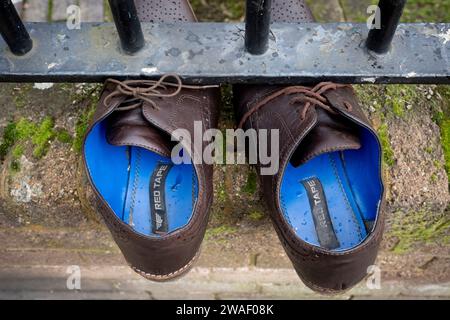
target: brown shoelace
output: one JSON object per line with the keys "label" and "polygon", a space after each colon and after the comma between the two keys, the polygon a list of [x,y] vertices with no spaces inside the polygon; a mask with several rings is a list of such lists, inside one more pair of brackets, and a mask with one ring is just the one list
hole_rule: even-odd
{"label": "brown shoelace", "polygon": [[[330,82],[322,82],[313,87],[314,88],[303,86],[293,86],[284,88],[271,94],[256,104],[248,111],[244,114],[237,128],[242,128],[243,126],[250,116],[268,103],[274,99],[285,94],[287,95],[302,94],[294,97],[289,101],[291,105],[298,103],[306,103],[300,115],[302,121],[305,119],[307,111],[312,107],[318,106],[334,114],[338,114],[328,103],[327,99],[322,94],[330,90],[335,90],[339,88],[350,87],[350,85],[338,84]],[[352,108],[350,103],[344,102],[345,107],[351,111]]]}
{"label": "brown shoelace", "polygon": [[[112,99],[118,96],[125,96],[130,98],[124,101],[125,106],[116,107],[116,111],[127,111],[141,106],[143,101],[148,102],[154,109],[159,110],[157,103],[152,99],[157,98],[166,98],[173,97],[179,94],[182,89],[195,89],[200,90],[217,87],[219,86],[202,86],[184,85],[180,77],[175,74],[166,74],[158,80],[131,80],[121,81],[113,79],[107,79],[105,83],[113,83],[117,85],[114,91],[104,98],[104,105],[108,106]],[[170,93],[164,93],[160,90],[166,90],[171,87],[177,89]],[[175,80],[175,82],[167,82],[171,78]],[[135,101],[137,103],[130,104]]]}

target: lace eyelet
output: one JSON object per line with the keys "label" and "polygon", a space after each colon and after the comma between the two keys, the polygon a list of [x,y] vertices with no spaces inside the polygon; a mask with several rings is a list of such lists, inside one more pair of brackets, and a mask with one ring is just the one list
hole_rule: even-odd
{"label": "lace eyelet", "polygon": [[348,111],[352,111],[353,109],[352,105],[347,101],[343,101],[343,104]]}

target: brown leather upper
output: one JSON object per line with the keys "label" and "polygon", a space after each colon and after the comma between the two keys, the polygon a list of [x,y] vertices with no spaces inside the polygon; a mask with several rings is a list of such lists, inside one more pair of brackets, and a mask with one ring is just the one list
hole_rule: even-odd
{"label": "brown leather upper", "polygon": [[[317,291],[332,293],[350,288],[367,275],[367,267],[374,263],[383,231],[385,217],[380,205],[375,227],[362,244],[352,249],[342,252],[337,252],[311,245],[299,238],[282,213],[280,202],[280,187],[285,168],[290,161],[295,166],[300,165],[319,154],[338,150],[357,149],[361,147],[357,132],[360,127],[367,129],[376,137],[376,133],[371,127],[370,123],[362,111],[351,87],[345,86],[325,91],[322,95],[332,112],[318,106],[310,107],[305,110],[306,102],[300,102],[308,96],[302,93],[277,95],[283,91],[288,91],[285,86],[249,86],[241,85],[234,88],[236,116],[245,129],[267,129],[269,133],[271,129],[278,129],[280,138],[279,171],[274,176],[261,175],[260,179],[263,193],[269,207],[270,215],[278,235],[297,272],[307,286]],[[313,17],[301,14],[307,5],[301,0],[290,1],[273,0],[274,12],[279,12],[278,6],[282,6],[289,2],[296,5],[284,10],[299,10],[298,14],[289,13],[292,18],[289,22],[311,22]],[[273,21],[286,21],[282,14],[272,16]],[[261,105],[261,101],[269,101],[255,111],[255,106]],[[381,156],[377,161],[381,167]],[[277,96],[273,99],[267,99],[271,96]],[[299,102],[292,103],[293,98]],[[267,150],[272,150],[270,144]],[[269,145],[272,139],[268,138]]]}
{"label": "brown leather upper", "polygon": [[[156,107],[147,101],[142,101],[142,105],[125,111],[118,111],[129,98],[125,95],[115,95],[105,103],[105,99],[118,88],[116,83],[106,83],[91,125],[88,129],[86,137],[98,122],[107,120],[106,140],[112,145],[121,145],[138,146],[168,157],[172,146],[171,135],[175,129],[184,128],[193,136],[194,132],[194,121],[201,121],[205,130],[216,127],[219,114],[219,96],[220,92],[218,88],[204,89],[194,89],[184,88],[173,97],[156,97],[152,99]],[[180,229],[160,237],[150,237],[137,233],[117,216],[96,189],[88,173],[91,184],[94,188],[98,210],[103,217],[115,240],[130,265],[142,275],[154,280],[164,280],[182,273],[191,266],[193,259],[197,254],[205,232],[212,200],[212,166],[204,164],[194,164],[198,180],[198,195],[191,219],[187,225]],[[195,20],[187,0],[162,1],[154,1],[136,0],[136,4],[141,21],[163,21],[170,22]],[[159,89],[164,94],[173,93],[176,88]],[[202,151],[194,149],[191,157]]]}

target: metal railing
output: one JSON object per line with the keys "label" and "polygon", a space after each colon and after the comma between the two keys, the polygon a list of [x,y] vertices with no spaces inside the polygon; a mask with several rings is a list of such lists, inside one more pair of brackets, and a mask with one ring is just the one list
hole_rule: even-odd
{"label": "metal railing", "polygon": [[165,73],[178,73],[185,81],[193,83],[281,83],[310,82],[327,80],[351,83],[450,83],[450,24],[398,24],[407,0],[379,0],[381,27],[368,30],[366,24],[343,23],[327,24],[283,24],[270,22],[272,0],[246,0],[246,24],[207,23],[161,24],[140,23],[133,0],[109,0],[114,20],[114,25],[106,23],[83,24],[81,30],[67,30],[65,24],[35,23],[23,23],[10,0],[0,0],[0,32],[5,42],[0,41],[0,81],[52,82],[100,82],[108,77],[125,78],[155,78]]}

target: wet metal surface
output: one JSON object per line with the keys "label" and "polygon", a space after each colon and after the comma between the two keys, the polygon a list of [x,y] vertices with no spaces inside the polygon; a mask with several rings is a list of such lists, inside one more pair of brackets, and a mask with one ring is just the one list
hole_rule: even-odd
{"label": "wet metal surface", "polygon": [[268,50],[264,55],[254,56],[244,50],[244,24],[206,23],[154,24],[142,24],[147,46],[134,55],[123,53],[115,27],[110,23],[83,23],[80,30],[68,30],[65,24],[27,23],[27,27],[35,45],[30,52],[20,58],[11,53],[2,39],[0,39],[0,82],[100,82],[109,77],[118,78],[157,78],[166,73],[177,73],[188,83],[237,83],[241,82],[258,83],[296,83],[326,80],[349,83],[450,83],[450,24],[400,24],[390,51],[382,56],[369,51],[364,47],[368,31],[365,24],[336,23],[330,24],[272,24]]}

